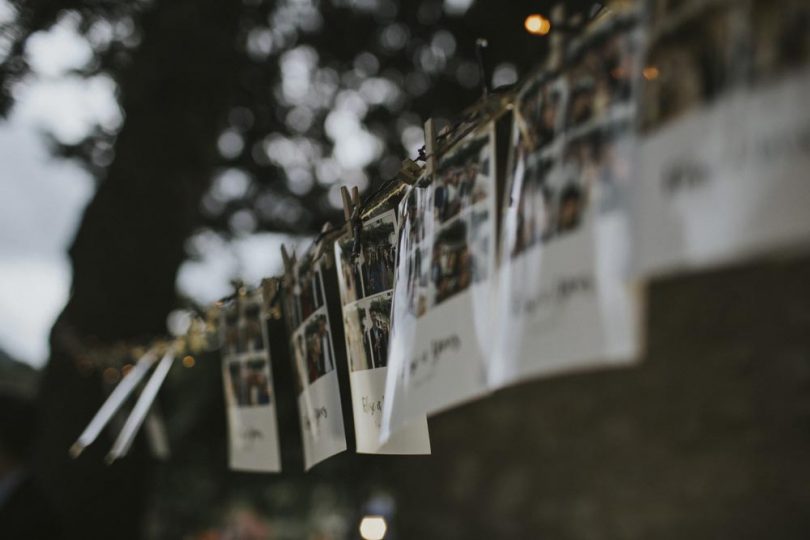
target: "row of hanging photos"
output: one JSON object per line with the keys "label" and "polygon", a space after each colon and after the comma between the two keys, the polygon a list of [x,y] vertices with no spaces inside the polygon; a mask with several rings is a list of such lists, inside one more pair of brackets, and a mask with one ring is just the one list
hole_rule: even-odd
{"label": "row of hanging photos", "polygon": [[[285,275],[264,281],[260,290],[239,289],[234,299],[221,302],[206,322],[194,321],[187,340],[202,348],[216,335],[220,339],[232,469],[277,472],[281,465],[272,373],[265,316],[284,317],[295,381],[305,469],[347,448],[347,425],[354,434],[354,447],[360,453],[425,454],[430,452],[426,417],[526,379],[590,369],[631,366],[642,354],[642,282],[651,276],[697,270],[755,257],[806,248],[810,238],[809,185],[806,181],[810,116],[804,103],[810,86],[808,37],[791,21],[807,19],[809,8],[802,0],[681,2],[654,0],[647,5],[609,11],[564,48],[558,33],[548,61],[514,93],[489,96],[469,110],[458,125],[437,135],[432,121],[426,122],[424,167],[405,159],[399,175],[362,204],[357,190],[342,189],[346,224],[338,230],[328,225],[300,259],[282,248]],[[125,378],[74,447],[75,452],[90,443],[117,406],[158,356],[154,351]],[[123,454],[147,412],[135,406],[140,416],[129,422],[110,456]],[[776,46],[777,35],[792,45],[790,51]],[[351,422],[344,422],[345,403],[351,407]],[[159,365],[170,365],[170,348]]]}

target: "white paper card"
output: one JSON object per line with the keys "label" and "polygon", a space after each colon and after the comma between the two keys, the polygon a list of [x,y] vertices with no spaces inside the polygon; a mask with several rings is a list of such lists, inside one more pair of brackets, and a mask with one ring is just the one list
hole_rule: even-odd
{"label": "white paper card", "polygon": [[435,179],[426,187],[412,187],[400,205],[400,225],[397,272],[392,311],[393,321],[381,435],[385,442],[402,427],[421,417],[474,398],[486,392],[486,366],[492,350],[494,326],[492,322],[492,278],[495,268],[495,152],[494,127],[491,122],[462,139],[439,158]]}
{"label": "white paper card", "polygon": [[229,462],[232,469],[244,471],[267,472],[279,472],[281,468],[280,449],[271,362],[261,292],[255,289],[245,297],[239,297],[239,302],[224,308],[222,325],[223,339],[222,348],[224,389],[229,432]]}
{"label": "white paper card", "polygon": [[499,281],[499,330],[495,357],[490,366],[490,384],[494,388],[523,379],[604,366],[625,365],[635,360],[639,339],[636,298],[626,283],[629,261],[628,200],[634,159],[633,98],[639,51],[637,25],[631,17],[584,39],[558,76],[539,75],[525,84],[516,102],[509,187],[503,221]]}
{"label": "white paper card", "polygon": [[292,329],[290,343],[298,401],[304,456],[304,465],[306,470],[323,460],[347,449],[333,341],[323,285],[322,269],[319,262],[308,260],[295,268],[297,278],[292,290],[285,296],[288,326]]}
{"label": "white paper card", "polygon": [[[704,268],[788,249],[806,249],[810,244],[810,184],[807,173],[810,161],[810,111],[806,103],[810,90],[810,68],[807,43],[807,28],[793,23],[810,17],[810,7],[806,2],[788,1],[733,3],[707,13],[696,13],[672,31],[687,37],[683,44],[663,36],[651,43],[646,61],[655,68],[656,77],[646,83],[642,104],[645,134],[640,145],[640,172],[633,200],[635,271],[641,275],[662,274],[684,269]],[[693,44],[714,35],[729,36],[706,49]],[[745,47],[733,48],[739,42],[747,43]]]}
{"label": "white paper card", "polygon": [[350,234],[340,238],[335,244],[347,355],[349,367],[357,453],[402,454],[430,454],[430,447],[427,422],[424,416],[398,431],[387,443],[380,445],[380,436],[387,370],[392,291],[396,258],[396,210],[391,209],[363,223],[355,254],[355,240]]}

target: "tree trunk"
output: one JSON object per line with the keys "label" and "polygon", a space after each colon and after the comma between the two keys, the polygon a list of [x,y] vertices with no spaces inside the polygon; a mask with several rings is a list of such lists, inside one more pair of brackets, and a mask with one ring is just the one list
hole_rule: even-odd
{"label": "tree trunk", "polygon": [[236,40],[239,4],[206,0],[173,0],[157,2],[142,19],[143,38],[121,80],[119,99],[126,117],[115,144],[115,157],[85,213],[70,253],[73,267],[72,295],[51,333],[51,355],[40,391],[40,436],[35,465],[38,474],[65,521],[70,538],[136,538],[140,536],[141,512],[147,492],[149,463],[141,447],[136,446],[132,456],[109,468],[103,465],[103,455],[109,448],[110,439],[104,437],[77,460],[69,460],[67,450],[100,405],[104,394],[99,370],[82,374],[75,367],[81,350],[69,343],[107,343],[145,339],[165,333],[166,316],[176,301],[175,281],[178,268],[184,257],[184,242],[197,224],[199,202],[207,186],[216,160],[216,139],[233,94],[237,61]]}

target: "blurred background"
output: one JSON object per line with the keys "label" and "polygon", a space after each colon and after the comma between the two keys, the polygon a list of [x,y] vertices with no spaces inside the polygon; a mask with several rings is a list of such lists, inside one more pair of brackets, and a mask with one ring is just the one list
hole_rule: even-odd
{"label": "blurred background", "polygon": [[[649,291],[648,352],[640,368],[620,373],[593,373],[525,384],[430,420],[434,456],[414,458],[338,455],[305,476],[299,468],[274,476],[239,474],[226,470],[225,426],[217,358],[199,359],[193,368],[174,370],[158,405],[170,430],[172,456],[166,463],[154,459],[143,439],[124,462],[106,468],[102,460],[110,441],[101,442],[73,462],[66,451],[120,376],[84,353],[95,345],[144,341],[166,333],[167,315],[175,308],[206,304],[229,293],[236,277],[252,284],[281,270],[280,243],[302,244],[326,222],[342,220],[339,185],[357,186],[366,194],[396,173],[403,158],[417,156],[426,117],[448,125],[489,86],[513,85],[545,58],[549,39],[526,31],[527,15],[550,12],[551,2],[520,0],[252,0],[217,2],[209,0],[15,0],[0,0],[0,393],[3,400],[0,444],[0,521],[31,538],[372,538],[380,525],[363,521],[364,515],[386,516],[386,538],[806,538],[810,528],[810,446],[810,316],[807,260],[778,261],[655,282]],[[287,410],[281,433],[290,454],[300,450],[294,410]],[[23,503],[8,496],[8,472],[25,476]],[[586,18],[601,7],[593,2],[568,1],[565,9]],[[487,38],[483,75],[476,58],[476,38]],[[102,359],[115,369],[131,359],[121,356]]]}

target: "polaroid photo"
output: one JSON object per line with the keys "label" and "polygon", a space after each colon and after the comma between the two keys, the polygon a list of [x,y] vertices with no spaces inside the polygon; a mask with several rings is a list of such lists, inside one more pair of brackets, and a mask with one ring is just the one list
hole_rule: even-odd
{"label": "polaroid photo", "polygon": [[[635,85],[630,66],[637,66],[638,46],[628,44],[628,35],[637,36],[637,27],[624,24],[601,30],[596,38],[584,38],[561,72],[543,83],[561,89],[560,102],[565,104],[558,143],[512,159],[519,159],[507,184],[508,202],[503,214],[496,345],[488,375],[490,387],[496,388],[525,379],[587,369],[626,365],[635,361],[639,344],[637,295],[626,284],[629,255],[628,193],[635,159],[632,108],[628,108]],[[519,144],[521,133],[513,130],[513,145]]]}
{"label": "polaroid photo", "polygon": [[349,368],[357,451],[361,453],[406,454],[424,454],[430,452],[426,418],[401,430],[387,443],[381,446],[379,440],[387,370],[391,323],[391,303],[396,261],[397,234],[396,209],[391,209],[363,223],[356,251],[353,240],[348,234],[335,243],[336,257],[340,267],[339,284],[343,308],[344,331]]}
{"label": "polaroid photo", "polygon": [[306,470],[323,460],[347,449],[336,365],[334,347],[323,282],[323,269],[319,261],[306,259],[295,267],[295,282],[288,292],[285,302],[288,311],[287,318],[290,325],[290,348],[297,394],[304,455],[304,462]]}
{"label": "polaroid photo", "polygon": [[491,318],[492,277],[495,271],[495,126],[490,122],[469,134],[439,157],[433,183],[413,186],[400,203],[399,255],[392,306],[393,323],[390,338],[383,422],[381,437],[385,442],[401,427],[424,416],[474,398],[486,392],[485,365],[490,355],[493,340]]}
{"label": "polaroid photo", "polygon": [[[271,360],[269,353],[267,331],[263,314],[261,291],[254,290],[223,308],[221,325],[224,342],[222,349],[222,370],[229,434],[229,460],[231,468],[237,470],[263,472],[277,472],[281,471],[280,450],[274,394]],[[238,342],[228,346],[229,340]]]}
{"label": "polaroid photo", "polygon": [[806,26],[810,11],[806,3],[788,0],[776,2],[723,3],[702,16],[686,19],[670,33],[660,33],[650,42],[644,58],[658,76],[645,82],[641,103],[643,135],[640,142],[638,181],[632,192],[633,244],[633,274],[645,277],[716,267],[775,253],[805,252],[810,241],[810,215],[803,203],[810,195],[806,172],[810,159],[805,141],[810,130],[810,113],[803,103],[810,88],[809,43]]}

